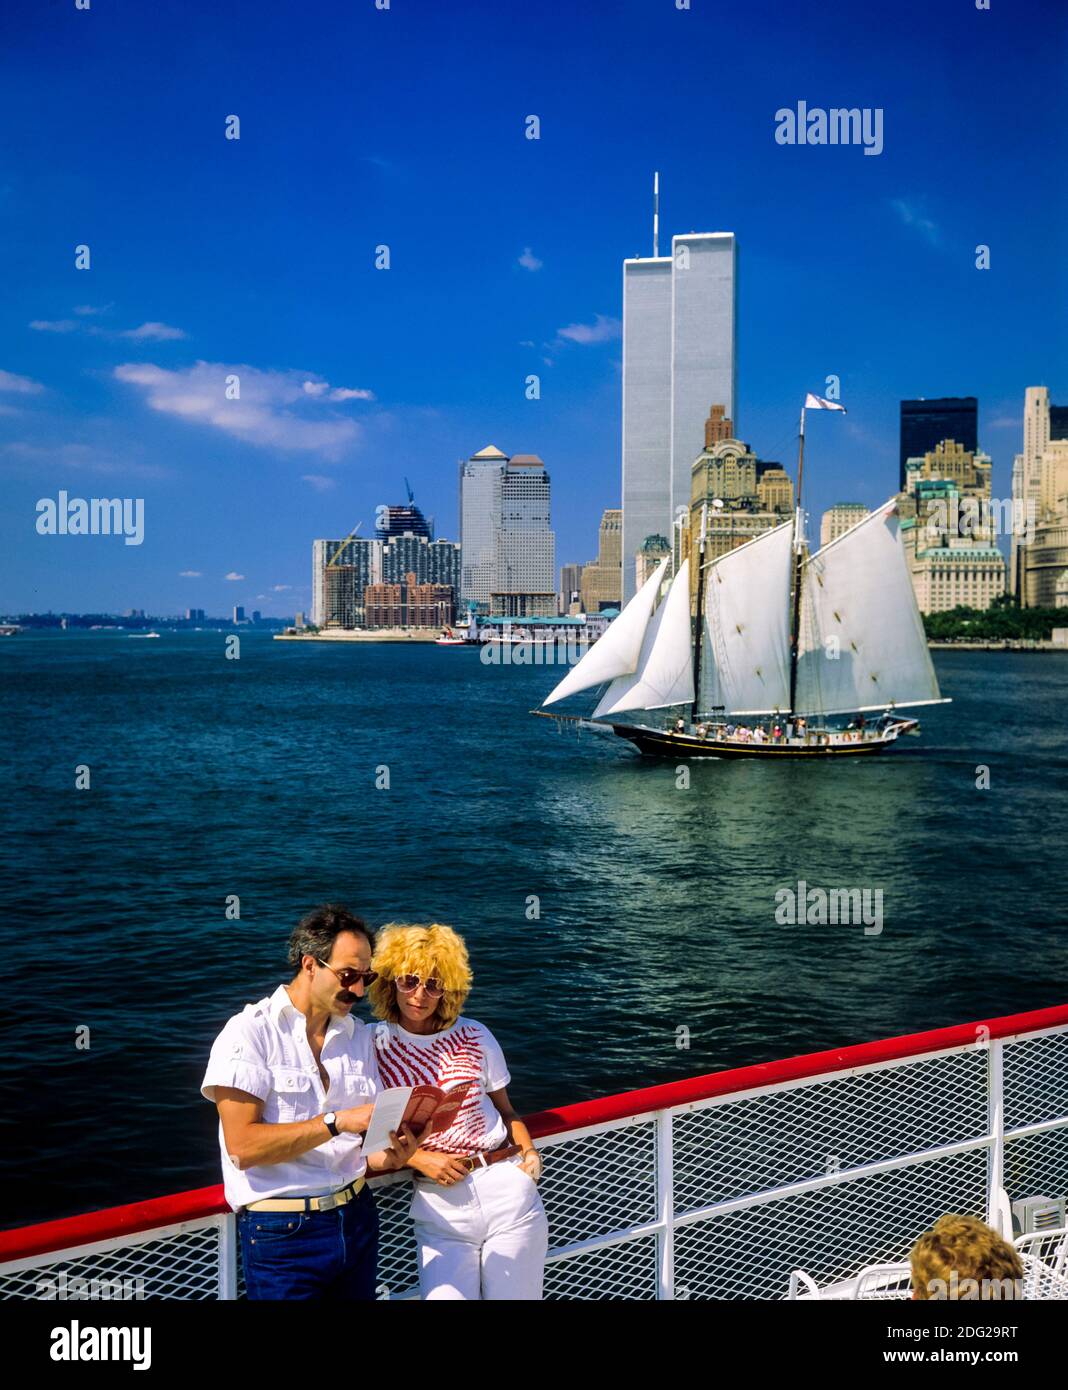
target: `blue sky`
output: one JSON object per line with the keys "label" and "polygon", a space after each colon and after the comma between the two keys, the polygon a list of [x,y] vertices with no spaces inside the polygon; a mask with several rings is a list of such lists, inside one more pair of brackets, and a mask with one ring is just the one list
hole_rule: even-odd
{"label": "blue sky", "polygon": [[[739,238],[738,433],[762,455],[792,464],[798,402],[835,373],[850,415],[814,421],[806,472],[813,515],[840,498],[876,503],[896,489],[899,398],[975,393],[998,496],[1007,495],[1026,385],[1044,383],[1066,403],[1065,8],[1051,0],[856,5],[650,0],[505,4],[406,0],[289,4],[92,0],[91,8],[7,0],[2,15],[0,236],[6,287],[0,314],[0,472],[4,494],[0,610],[226,610],[235,602],[281,615],[310,606],[310,540],[372,525],[375,505],[402,500],[405,475],[442,536],[457,536],[457,460],[488,444],[542,455],[552,475],[558,562],[592,558],[601,508],[619,504],[621,259],[651,252],[651,171],[661,170],[661,233],[733,229]],[[145,543],[37,536],[35,503],[59,492],[145,499]],[[884,152],[776,145],[775,111],[803,99],[811,106],[883,107]],[[242,376],[240,409],[220,398],[230,372]],[[74,247],[89,244],[92,269],[74,270]],[[540,116],[541,140],[523,137],[527,115]],[[541,376],[541,400],[524,396],[529,372]],[[990,245],[991,269],[974,268],[978,244]],[[390,270],[374,269],[377,245],[390,246]],[[229,114],[241,119],[240,141],[223,138]]]}

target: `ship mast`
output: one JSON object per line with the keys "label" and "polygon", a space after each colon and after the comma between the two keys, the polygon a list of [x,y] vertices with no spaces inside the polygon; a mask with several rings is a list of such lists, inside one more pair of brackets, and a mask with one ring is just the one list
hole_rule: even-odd
{"label": "ship mast", "polygon": [[703,572],[707,525],[707,500],[702,505],[702,509],[697,562],[696,626],[693,671],[694,689],[694,698],[691,707],[691,724],[697,724],[700,695],[700,677],[702,642],[704,578]]}
{"label": "ship mast", "polygon": [[805,408],[803,404],[800,415],[799,446],[796,505],[794,528],[794,559],[792,593],[790,652],[790,715],[795,713],[798,669],[801,605],[803,530],[802,491],[805,431]]}

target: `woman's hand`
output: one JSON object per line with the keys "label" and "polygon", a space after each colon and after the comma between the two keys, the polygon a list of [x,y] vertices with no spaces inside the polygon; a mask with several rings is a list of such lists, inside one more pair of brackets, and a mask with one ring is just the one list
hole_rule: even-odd
{"label": "woman's hand", "polygon": [[446,1187],[453,1185],[467,1176],[469,1172],[469,1167],[465,1159],[458,1155],[419,1149],[408,1161],[407,1165],[439,1185]]}
{"label": "woman's hand", "polygon": [[521,1167],[536,1184],[540,1178],[543,1170],[542,1160],[536,1150],[532,1148],[524,1152],[517,1166]]}

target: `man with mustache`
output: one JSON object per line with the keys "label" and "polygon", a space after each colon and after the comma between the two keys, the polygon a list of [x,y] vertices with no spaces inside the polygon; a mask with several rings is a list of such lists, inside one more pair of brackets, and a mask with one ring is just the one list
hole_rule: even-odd
{"label": "man with mustache", "polygon": [[387,1151],[366,1157],[361,1148],[380,1084],[371,1029],[350,1013],[376,975],[369,969],[375,939],[368,925],[341,906],[327,904],[306,915],[290,935],[288,957],[295,974],[289,983],[230,1019],[215,1041],[201,1090],[217,1106],[225,1194],[237,1216],[247,1293],[251,1299],[372,1300],[375,1296],[379,1220],[365,1174],[403,1167],[418,1145],[406,1125]]}

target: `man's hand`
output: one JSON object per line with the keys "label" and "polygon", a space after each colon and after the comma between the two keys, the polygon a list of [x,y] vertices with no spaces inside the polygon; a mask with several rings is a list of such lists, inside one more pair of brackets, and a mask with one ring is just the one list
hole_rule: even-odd
{"label": "man's hand", "polygon": [[373,1109],[373,1103],[361,1106],[340,1110],[335,1113],[335,1123],[339,1133],[360,1134],[365,1133],[369,1125]]}
{"label": "man's hand", "polygon": [[408,1166],[441,1186],[451,1186],[466,1177],[470,1171],[466,1160],[458,1155],[422,1150],[418,1150],[410,1160]]}

